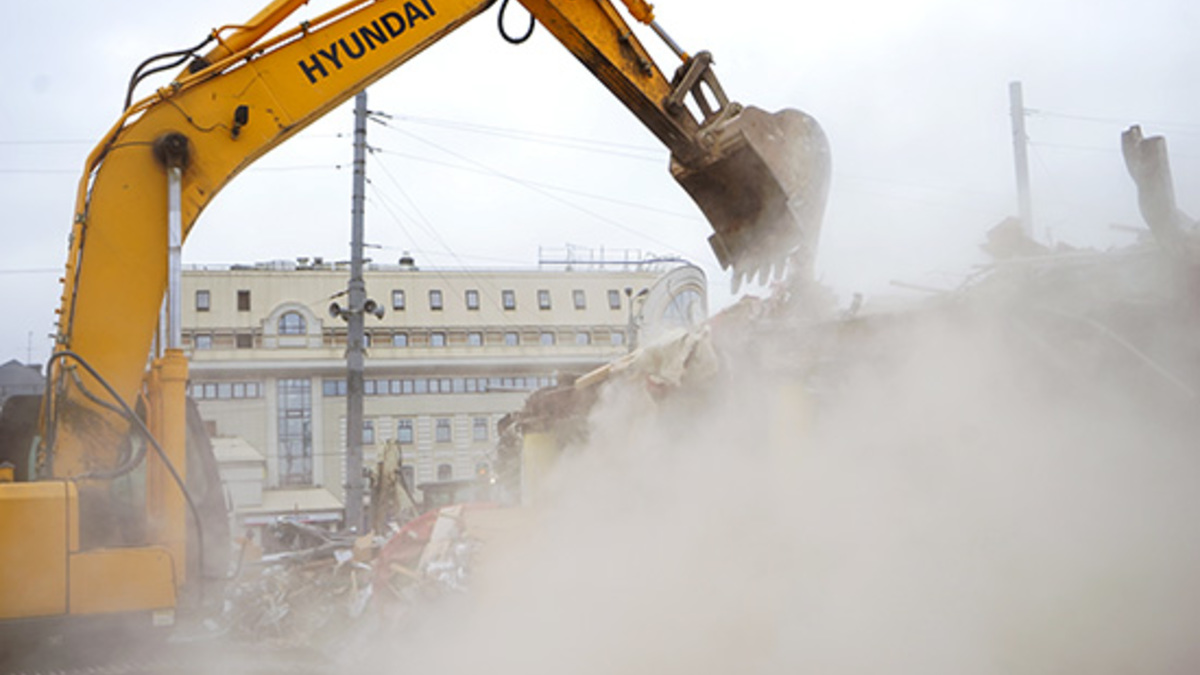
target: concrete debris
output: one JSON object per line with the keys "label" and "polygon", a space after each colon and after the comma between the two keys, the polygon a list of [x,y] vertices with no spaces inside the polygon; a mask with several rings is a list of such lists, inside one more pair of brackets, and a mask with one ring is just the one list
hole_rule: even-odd
{"label": "concrete debris", "polygon": [[471,510],[492,508],[485,504],[458,504],[427,512],[391,530],[387,536],[355,536],[333,534],[311,526],[281,519],[274,527],[277,539],[301,548],[261,556],[260,560],[246,563],[242,577],[229,588],[223,620],[232,639],[276,646],[301,646],[317,648],[344,644],[350,632],[370,633],[384,625],[399,629],[409,617],[446,594],[462,594],[469,588],[472,561],[478,543],[468,530],[464,516]]}
{"label": "concrete debris", "polygon": [[[1093,410],[1110,410],[1106,392],[1120,390],[1134,429],[1196,430],[1195,404],[1200,395],[1200,241],[1195,222],[1176,209],[1163,144],[1142,138],[1136,126],[1123,137],[1127,164],[1139,190],[1142,209],[1152,233],[1129,247],[1106,251],[1044,246],[1024,235],[1018,223],[1010,218],[991,230],[983,247],[993,258],[959,288],[933,293],[902,308],[884,308],[858,295],[848,309],[839,310],[829,290],[804,278],[777,283],[765,298],[745,297],[695,330],[680,330],[594,371],[530,395],[524,408],[501,421],[496,471],[500,485],[508,492],[531,488],[520,469],[533,453],[526,442],[534,433],[551,439],[549,454],[584,446],[593,430],[589,416],[608,393],[620,387],[622,424],[608,425],[608,434],[639,433],[639,420],[668,415],[731,391],[753,392],[768,404],[782,392],[799,392],[816,412],[846,383],[865,370],[903,367],[904,347],[954,348],[948,363],[964,367],[977,357],[975,338],[995,339],[1021,366],[1019,393],[1038,392],[1048,400],[1098,401]],[[495,516],[504,509],[485,503],[452,504],[418,515],[400,476],[397,453],[388,453],[378,467],[372,498],[385,507],[372,516],[377,534],[354,539],[293,522],[280,521],[275,532],[288,551],[265,555],[251,565],[229,594],[225,616],[230,632],[241,640],[311,646],[359,641],[414,625],[431,604],[478,589],[486,530],[498,531],[497,543],[513,538],[514,526]],[[930,326],[963,328],[963,338],[929,346]],[[925,376],[900,369],[906,387]],[[963,378],[963,390],[993,385]],[[783,430],[795,437],[803,434],[798,423]],[[1008,371],[986,372],[987,377],[1003,379]]]}

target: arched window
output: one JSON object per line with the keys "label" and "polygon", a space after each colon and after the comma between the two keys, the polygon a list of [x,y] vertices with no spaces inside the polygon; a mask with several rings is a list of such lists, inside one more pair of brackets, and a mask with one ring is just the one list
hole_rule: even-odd
{"label": "arched window", "polygon": [[303,316],[299,312],[293,311],[289,311],[280,317],[278,323],[278,331],[280,335],[304,335],[306,332],[306,322]]}
{"label": "arched window", "polygon": [[662,315],[662,322],[668,326],[679,326],[684,327],[697,325],[704,320],[704,302],[703,297],[698,291],[691,289],[685,289],[673,297]]}
{"label": "arched window", "polygon": [[442,481],[451,480],[453,477],[453,467],[449,464],[440,464],[437,469],[437,480]]}

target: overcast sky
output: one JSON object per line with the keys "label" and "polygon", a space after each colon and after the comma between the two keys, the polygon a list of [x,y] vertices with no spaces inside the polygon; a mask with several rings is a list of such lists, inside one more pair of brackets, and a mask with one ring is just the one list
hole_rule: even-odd
{"label": "overcast sky", "polygon": [[[977,248],[987,230],[1016,211],[1007,83],[1024,82],[1038,238],[1100,248],[1126,244],[1132,236],[1112,225],[1143,226],[1119,151],[1119,133],[1131,123],[1167,136],[1181,208],[1200,216],[1193,189],[1200,169],[1200,9],[1185,0],[1122,2],[1067,0],[842,0],[838,2],[663,0],[655,4],[658,21],[687,49],[713,51],[719,76],[731,98],[770,110],[794,106],[818,118],[830,138],[835,172],[818,257],[819,277],[846,301],[855,291],[874,296],[897,291],[892,281],[952,288],[982,259]],[[535,266],[540,247],[624,250],[683,255],[707,270],[715,307],[733,299],[706,245],[709,227],[667,173],[667,152],[543,29],[517,48],[496,35],[496,7],[369,90],[371,108],[394,116],[387,126],[371,125],[367,230],[371,258],[390,263],[409,250],[424,267],[492,267]],[[145,56],[197,43],[210,27],[247,20],[256,6],[227,0],[187,3],[53,0],[9,6],[8,38],[0,44],[0,220],[5,238],[0,250],[0,359],[46,360],[77,182],[87,153],[118,116],[129,74]],[[235,179],[202,215],[185,248],[185,263],[235,263],[312,256],[348,259],[352,111],[345,105]],[[651,33],[640,34],[669,72],[675,65]],[[523,9],[509,8],[513,28],[524,27]],[[317,3],[300,13],[309,17],[330,5]]]}

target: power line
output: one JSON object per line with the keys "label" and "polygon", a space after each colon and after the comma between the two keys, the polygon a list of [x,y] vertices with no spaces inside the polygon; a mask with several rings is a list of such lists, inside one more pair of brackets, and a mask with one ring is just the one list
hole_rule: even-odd
{"label": "power line", "polygon": [[[59,145],[93,145],[97,144],[97,139],[61,139],[0,139],[0,146],[36,146]],[[325,134],[305,133],[294,137],[291,141],[302,140],[313,140],[335,138],[341,138],[346,135],[342,133],[329,133]]]}
{"label": "power line", "polygon": [[[307,165],[252,166],[247,169],[246,173],[273,172],[309,171],[316,170],[340,170],[344,168],[342,164],[311,164]],[[0,174],[66,174],[79,175],[81,171],[73,169],[34,169],[0,168]]]}
{"label": "power line", "polygon": [[1035,147],[1054,149],[1061,149],[1081,151],[1107,153],[1105,154],[1120,153],[1119,149],[1115,147],[1088,146],[1054,143],[1036,142],[1030,141],[1029,145]]}
{"label": "power line", "polygon": [[1127,118],[1114,118],[1058,112],[1041,109],[1025,108],[1025,112],[1030,115],[1094,123],[1128,125],[1136,123],[1145,125],[1150,124],[1165,127],[1172,127],[1200,131],[1200,124],[1193,122],[1177,122],[1149,120],[1140,119],[1135,117]]}
{"label": "power line", "polygon": [[[1116,147],[1105,147],[1054,143],[1036,142],[1030,142],[1030,146],[1053,149],[1086,152],[1095,152],[1109,154],[1120,154],[1121,150]],[[1186,159],[1193,160],[1200,159],[1200,157],[1183,153],[1177,153],[1172,151],[1170,154],[1170,159]]]}
{"label": "power line", "polygon": [[275,166],[255,167],[253,166],[246,170],[249,172],[284,172],[297,171],[320,170],[341,170],[345,167],[341,164],[311,164],[313,165]]}
{"label": "power line", "polygon": [[0,140],[0,145],[11,146],[59,145],[90,145],[95,143],[95,140],[70,139],[30,139],[28,140]]}
{"label": "power line", "polygon": [[[456,262],[464,270],[469,269],[459,256],[415,205],[407,194],[395,179],[384,169],[384,173],[389,176],[398,189],[412,205],[418,215],[417,219],[425,230],[429,233]],[[380,203],[410,240],[415,243],[416,240],[408,230],[403,222],[389,206],[389,201],[373,182],[369,182],[370,187],[380,198]],[[475,281],[481,288],[481,294],[485,294],[490,301],[499,302],[499,290],[487,277],[480,277],[469,273],[467,278]],[[452,293],[457,294],[460,290],[444,271],[435,269],[433,273],[437,275]],[[501,320],[510,327],[517,324],[511,318],[503,316]],[[415,245],[411,248],[423,256],[433,257]],[[481,287],[487,287],[496,292],[496,295],[486,291]],[[381,162],[375,165],[383,168]]]}
{"label": "power line", "polygon": [[31,268],[21,269],[0,269],[0,274],[59,274],[63,272],[62,268]]}
{"label": "power line", "polygon": [[881,178],[838,172],[834,172],[834,179],[845,179],[884,184],[898,187],[911,188],[957,194],[993,197],[1005,196],[995,191],[955,187],[943,186]]}
{"label": "power line", "polygon": [[530,142],[559,147],[613,155],[644,161],[663,162],[663,149],[643,146],[524,130],[439,119],[378,112],[376,122],[388,127],[384,120],[392,120],[442,128]]}
{"label": "power line", "polygon": [[[698,222],[704,220],[693,215],[676,212],[657,207],[580,190],[527,179],[519,179],[529,185],[535,186],[558,192],[565,193],[656,213],[672,217]],[[382,149],[376,149],[379,153],[427,163],[477,174],[496,177],[493,171],[471,167],[412,154]]]}
{"label": "power line", "polygon": [[410,138],[456,158],[479,167],[486,173],[515,183],[600,221],[621,230],[654,243],[668,250],[675,250],[676,247],[589,209],[554,194],[548,190],[523,180],[504,173],[485,164],[448,149],[403,129],[398,129],[381,120],[380,124],[396,133],[402,134]]}

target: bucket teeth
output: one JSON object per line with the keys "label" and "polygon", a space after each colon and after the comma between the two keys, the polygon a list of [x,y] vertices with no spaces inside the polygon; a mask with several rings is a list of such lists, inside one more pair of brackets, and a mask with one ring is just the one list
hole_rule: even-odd
{"label": "bucket teeth", "polygon": [[804,113],[790,109],[771,114],[754,107],[747,107],[712,131],[711,151],[700,161],[687,163],[672,161],[672,173],[703,211],[715,232],[708,240],[723,268],[732,268],[735,291],[747,279],[756,279],[759,284],[769,283],[778,274],[810,274],[823,217],[830,173],[828,142],[817,121]]}

